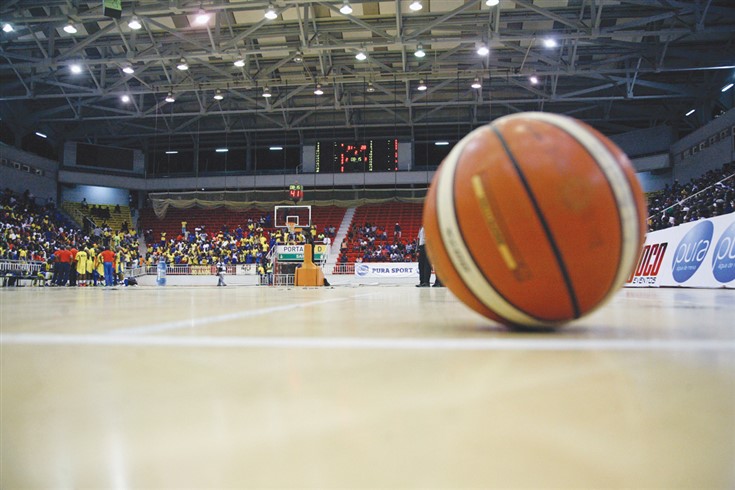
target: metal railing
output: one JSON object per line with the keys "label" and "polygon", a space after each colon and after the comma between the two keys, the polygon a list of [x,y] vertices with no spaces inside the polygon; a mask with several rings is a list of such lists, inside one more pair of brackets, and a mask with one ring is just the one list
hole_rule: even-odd
{"label": "metal railing", "polygon": [[[295,282],[295,274],[279,274],[277,275],[273,275],[273,284],[271,285],[278,286],[293,286]],[[261,276],[261,285],[262,285],[268,285],[267,276]],[[266,281],[265,284],[263,284],[264,277]]]}
{"label": "metal railing", "polygon": [[10,272],[15,274],[28,275],[36,274],[42,270],[44,266],[44,262],[36,261],[25,261],[4,259],[0,261],[0,271],[5,272]]}
{"label": "metal railing", "polygon": [[[172,264],[167,264],[166,271],[167,275],[216,275],[216,265],[208,265]],[[157,275],[157,265],[149,265],[145,267],[145,274],[150,275]],[[226,274],[231,275],[235,275],[237,272],[237,265],[226,265]]]}
{"label": "metal railing", "polygon": [[355,263],[339,263],[335,265],[333,270],[333,274],[337,275],[338,274],[345,275],[350,274],[350,275],[355,273]]}
{"label": "metal railing", "polygon": [[145,266],[136,266],[134,267],[130,267],[125,269],[125,276],[128,277],[139,277],[147,274],[147,271]]}

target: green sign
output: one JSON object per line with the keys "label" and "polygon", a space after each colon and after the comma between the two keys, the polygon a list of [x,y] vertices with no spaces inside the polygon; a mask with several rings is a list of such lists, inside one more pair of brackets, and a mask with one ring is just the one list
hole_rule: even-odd
{"label": "green sign", "polygon": [[122,11],[122,0],[103,0],[103,15],[110,18],[120,19]]}
{"label": "green sign", "polygon": [[[303,262],[304,256],[304,245],[279,245],[277,249],[277,261],[294,262]],[[320,245],[315,245],[314,256],[314,261],[318,263],[326,252],[326,245]]]}

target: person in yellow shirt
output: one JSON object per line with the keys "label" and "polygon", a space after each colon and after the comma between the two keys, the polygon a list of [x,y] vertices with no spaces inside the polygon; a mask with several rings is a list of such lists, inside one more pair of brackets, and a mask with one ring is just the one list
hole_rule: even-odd
{"label": "person in yellow shirt", "polygon": [[91,278],[92,280],[92,275],[94,271],[95,261],[96,256],[94,247],[89,247],[87,250],[87,255],[86,274],[88,282]]}
{"label": "person in yellow shirt", "polygon": [[96,287],[98,278],[100,281],[100,285],[105,285],[103,280],[104,276],[104,263],[99,253],[97,253],[95,263],[95,270],[93,274],[94,284]]}
{"label": "person in yellow shirt", "polygon": [[125,263],[124,259],[125,257],[123,252],[121,248],[117,247],[115,254],[115,258],[114,267],[115,267],[114,274],[115,280],[117,284],[121,283],[124,279],[124,271]]}
{"label": "person in yellow shirt", "polygon": [[87,268],[88,254],[84,248],[81,246],[76,255],[77,286],[80,287],[86,287],[86,278]]}

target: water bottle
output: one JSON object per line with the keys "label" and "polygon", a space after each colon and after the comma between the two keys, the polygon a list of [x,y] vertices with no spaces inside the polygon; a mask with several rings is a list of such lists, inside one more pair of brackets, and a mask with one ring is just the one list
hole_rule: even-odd
{"label": "water bottle", "polygon": [[157,279],[156,281],[158,286],[166,286],[166,263],[164,258],[161,258],[158,263],[157,270]]}

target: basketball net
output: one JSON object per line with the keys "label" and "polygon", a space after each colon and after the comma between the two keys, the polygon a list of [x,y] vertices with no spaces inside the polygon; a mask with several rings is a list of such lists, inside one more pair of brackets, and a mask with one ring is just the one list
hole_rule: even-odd
{"label": "basketball net", "polygon": [[296,226],[296,222],[286,222],[286,223],[289,233],[290,236],[295,236]]}

